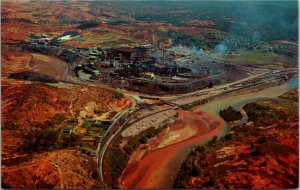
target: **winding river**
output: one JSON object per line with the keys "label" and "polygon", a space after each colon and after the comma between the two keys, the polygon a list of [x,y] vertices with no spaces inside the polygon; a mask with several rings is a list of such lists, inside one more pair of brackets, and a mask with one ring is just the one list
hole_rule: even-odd
{"label": "winding river", "polygon": [[[194,146],[204,143],[216,135],[221,136],[227,133],[229,129],[229,125],[219,116],[220,109],[224,109],[232,105],[235,109],[240,110],[246,104],[253,101],[261,99],[275,98],[293,88],[298,87],[298,77],[295,77],[281,85],[268,88],[264,90],[247,94],[224,97],[222,98],[197,107],[193,109],[193,113],[185,111],[180,111],[182,126],[180,128],[187,130],[192,127],[198,130],[198,132],[192,136],[181,141],[169,145],[162,148],[157,147],[146,153],[137,160],[136,159],[141,152],[135,152],[136,155],[131,157],[132,162],[126,167],[119,179],[121,188],[171,188],[174,180],[181,164]],[[174,133],[178,132],[176,124],[169,127]],[[243,122],[247,121],[247,116],[244,114]],[[164,138],[163,136],[162,139],[157,138],[156,141],[161,142]],[[156,144],[152,142],[151,145],[153,146]],[[182,134],[178,133],[180,137]]]}
{"label": "winding river", "polygon": [[[221,119],[222,119],[219,115],[219,111],[223,109],[225,109],[229,106],[232,106],[234,109],[243,111],[242,108],[245,104],[258,100],[265,99],[276,98],[281,95],[290,90],[299,86],[299,77],[297,76],[292,78],[281,85],[268,88],[257,92],[239,95],[225,97],[208,103],[200,106],[196,108],[194,108],[194,111],[203,111]],[[225,126],[223,132],[224,135],[228,132],[229,128],[228,124],[225,121]],[[247,122],[248,118],[246,114],[244,113],[243,112],[244,117],[243,118],[243,122]]]}

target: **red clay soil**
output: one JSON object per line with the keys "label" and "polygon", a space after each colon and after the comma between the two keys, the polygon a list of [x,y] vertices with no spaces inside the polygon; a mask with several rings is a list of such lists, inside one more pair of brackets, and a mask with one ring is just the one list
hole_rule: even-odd
{"label": "red clay soil", "polygon": [[67,67],[67,63],[66,63],[59,59],[55,57],[45,55],[36,53],[31,53],[32,59],[30,63],[31,69],[35,72],[44,74],[52,76],[56,78],[57,79],[64,80],[66,76]]}
{"label": "red clay soil", "polygon": [[[242,125],[233,127],[226,136],[212,144],[204,154],[200,154],[191,153],[188,157],[185,165],[181,169],[174,185],[174,188],[185,189],[201,188],[226,189],[278,189],[297,188],[299,183],[299,146],[298,99],[298,93],[290,92],[282,97],[293,99],[296,101],[278,100],[262,100],[247,104],[246,111],[251,121]],[[193,174],[189,171],[190,163],[194,163],[192,167],[197,166],[200,170],[199,174]],[[259,105],[264,107],[257,107]],[[267,114],[273,114],[272,116]]]}
{"label": "red clay soil", "polygon": [[[30,189],[41,188],[47,189],[54,188],[93,188],[98,187],[98,180],[92,177],[92,173],[96,173],[96,165],[92,158],[81,153],[80,151],[72,149],[64,149],[41,153],[26,154],[22,155],[23,162],[17,162],[13,161],[9,164],[7,161],[3,161],[5,165],[1,167],[2,175],[2,187],[17,189],[24,188]],[[55,168],[54,163],[57,163],[59,166]]]}
{"label": "red clay soil", "polygon": [[[179,115],[179,120],[172,124],[170,128],[172,130],[178,130],[178,128],[184,128],[188,126],[192,126],[197,127],[198,130],[196,134],[191,137],[159,149],[155,148],[151,148],[138,162],[129,162],[129,163],[123,172],[119,180],[121,188],[171,188],[174,179],[179,169],[181,163],[194,146],[209,140],[214,136],[219,136],[224,125],[222,121],[215,118],[205,113],[197,113],[197,114],[181,110],[177,111]],[[161,142],[162,139],[158,138],[155,141]]]}
{"label": "red clay soil", "polygon": [[28,70],[32,70],[31,69],[29,65],[30,62],[32,57],[31,55],[23,52],[18,51],[15,49],[14,48],[2,47],[1,49],[2,55],[1,53],[1,58],[2,62],[1,67],[2,73],[1,71],[2,77],[3,78],[5,78],[9,76],[9,74],[16,72],[20,72]]}
{"label": "red clay soil", "polygon": [[[1,150],[2,155],[1,160],[2,165],[1,169],[3,173],[2,177],[3,187],[20,188],[48,188],[61,187],[58,174],[55,168],[53,168],[53,163],[59,163],[62,169],[67,168],[61,172],[64,174],[64,187],[69,188],[93,188],[97,184],[97,180],[92,178],[92,173],[95,172],[96,167],[93,160],[83,155],[78,151],[59,150],[50,152],[43,152],[23,154],[20,149],[25,141],[30,139],[39,138],[35,134],[40,131],[46,131],[49,127],[48,123],[53,121],[57,113],[67,118],[72,117],[76,119],[82,109],[83,110],[89,102],[94,102],[97,106],[97,115],[109,111],[112,107],[116,107],[120,108],[127,105],[129,101],[127,97],[118,98],[116,92],[101,88],[76,86],[72,89],[67,89],[55,87],[46,84],[32,83],[5,79],[2,82],[2,104],[1,115],[2,119],[1,134],[2,139]],[[58,127],[65,127],[65,123]]]}
{"label": "red clay soil", "polygon": [[2,123],[4,128],[8,128],[12,126],[16,126],[16,129],[23,129],[23,131],[29,131],[39,125],[39,126],[52,119],[55,114],[61,114],[65,116],[72,116],[76,118],[81,110],[90,102],[95,102],[98,106],[96,111],[100,114],[109,111],[110,107],[114,106],[123,105],[127,98],[126,97],[118,99],[114,97],[116,93],[110,90],[100,88],[76,86],[78,88],[70,89],[66,89],[54,87],[44,84],[30,83],[32,84],[15,84],[4,81],[2,84]]}

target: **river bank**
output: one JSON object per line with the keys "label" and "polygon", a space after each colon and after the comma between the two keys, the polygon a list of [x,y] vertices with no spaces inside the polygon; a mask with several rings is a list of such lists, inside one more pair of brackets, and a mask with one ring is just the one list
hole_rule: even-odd
{"label": "river bank", "polygon": [[[193,149],[195,144],[203,143],[218,135],[222,130],[223,125],[224,127],[224,122],[214,117],[202,112],[196,113],[191,113],[186,111],[178,110],[179,119],[168,128],[168,131],[166,131],[149,141],[147,149],[141,148],[129,157],[130,159],[119,180],[120,186],[122,188],[171,188],[176,175],[179,169],[181,163],[185,158],[189,152]],[[178,138],[170,138],[170,132],[172,136]]]}
{"label": "river bank", "polygon": [[[257,91],[246,91],[242,94],[235,94],[232,96],[225,97],[208,103],[200,106],[198,106],[192,109],[193,112],[202,111],[212,115],[218,118],[224,120],[219,116],[219,111],[225,109],[230,106],[231,106],[235,109],[240,111],[243,115],[243,120],[239,123],[241,124],[247,122],[248,118],[248,117],[245,113],[245,112],[242,108],[245,104],[259,100],[276,98],[292,89],[297,88],[298,88],[299,82],[299,77],[298,76],[292,78],[284,83],[278,86],[273,86],[269,88],[263,90]],[[225,126],[222,135],[226,134],[230,128],[232,126],[225,122]]]}
{"label": "river bank", "polygon": [[[298,152],[299,148],[298,135],[299,126],[298,117],[298,91],[296,88],[285,93],[278,98],[258,100],[247,104],[243,106],[249,118],[249,122],[241,125],[233,126],[227,134],[217,141],[206,145],[202,152],[196,151],[191,152],[183,164],[178,174],[173,187],[178,188],[190,189],[194,188],[235,189],[258,189],[271,188],[279,189],[294,188],[298,187],[298,177],[299,168],[298,161],[299,157]],[[194,168],[199,168],[195,173]]]}
{"label": "river bank", "polygon": [[196,107],[190,111],[177,111],[180,115],[179,119],[161,134],[149,141],[146,146],[141,147],[129,157],[129,161],[119,180],[120,188],[171,188],[174,180],[181,164],[189,153],[195,146],[206,142],[215,136],[222,136],[226,134],[232,126],[225,122],[223,120],[219,115],[219,110],[232,106],[236,109],[242,111],[244,118],[238,124],[245,123],[248,119],[247,115],[242,108],[247,103],[262,99],[267,99],[274,98],[286,92],[290,89],[298,87],[298,77],[295,77],[283,84],[278,86],[274,86],[260,91],[250,91],[244,94],[235,95],[216,100],[204,105]]}

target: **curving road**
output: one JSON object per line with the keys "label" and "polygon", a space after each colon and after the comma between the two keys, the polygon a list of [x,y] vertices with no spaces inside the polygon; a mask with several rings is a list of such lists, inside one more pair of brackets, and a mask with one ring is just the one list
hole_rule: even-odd
{"label": "curving road", "polygon": [[[103,184],[105,184],[103,178],[103,160],[105,153],[106,150],[110,143],[113,139],[122,129],[125,126],[132,116],[128,117],[122,125],[118,127],[115,124],[117,123],[122,119],[133,113],[136,109],[136,103],[134,99],[132,98],[131,98],[133,105],[129,108],[124,111],[115,118],[113,122],[107,130],[103,136],[100,140],[96,151],[97,159],[98,166],[99,170],[100,179]],[[102,144],[105,138],[109,138],[105,143],[102,147]],[[113,133],[111,131],[117,130],[117,131]],[[108,135],[111,134],[110,136]]]}
{"label": "curving road", "polygon": [[[254,76],[227,84],[218,86],[214,88],[206,89],[182,95],[176,96],[169,96],[168,98],[159,96],[155,96],[158,98],[165,101],[166,103],[177,104],[176,101],[185,98],[190,98],[188,104],[202,100],[220,97],[239,90],[243,90],[248,88],[252,88],[263,84],[270,83],[282,78],[282,75],[291,74],[297,75],[298,70],[280,70],[275,73],[273,72],[267,72]],[[103,162],[103,158],[106,150],[110,143],[113,139],[123,128],[128,122],[132,116],[129,116],[122,125],[118,127],[116,132],[112,134],[109,138],[105,143],[103,147],[99,153],[99,166],[100,172],[99,170],[101,182],[107,187],[104,181],[103,176],[103,167],[102,169]],[[113,123],[110,127],[106,134],[107,135],[112,128],[117,126],[115,125],[119,119],[123,117],[127,113],[133,113],[136,109],[133,107],[120,114],[119,117]],[[232,87],[232,85],[239,85],[239,84],[244,86],[240,87],[236,86],[237,87]],[[127,93],[127,95],[136,95],[136,94]],[[188,103],[184,102],[180,105],[184,105]],[[99,151],[101,145],[99,143]],[[245,85],[245,81],[247,84]]]}

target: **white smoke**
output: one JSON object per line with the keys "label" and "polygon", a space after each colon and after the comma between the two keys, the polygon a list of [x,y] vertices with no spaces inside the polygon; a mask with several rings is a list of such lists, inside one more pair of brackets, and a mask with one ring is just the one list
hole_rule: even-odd
{"label": "white smoke", "polygon": [[180,45],[173,47],[168,49],[168,51],[178,51],[176,52],[186,53],[194,57],[199,58],[203,58],[205,55],[206,54],[204,50],[194,47],[195,46],[188,47]]}
{"label": "white smoke", "polygon": [[223,44],[219,44],[214,48],[214,52],[220,55],[224,55],[228,50],[228,49],[225,44],[221,43]]}

